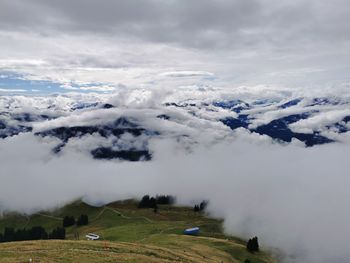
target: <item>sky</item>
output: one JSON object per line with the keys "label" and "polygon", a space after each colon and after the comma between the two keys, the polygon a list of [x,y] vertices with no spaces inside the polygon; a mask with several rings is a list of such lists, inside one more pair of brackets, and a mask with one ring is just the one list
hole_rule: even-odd
{"label": "sky", "polygon": [[238,88],[244,85],[255,85],[311,89],[323,87],[334,87],[349,83],[350,29],[347,24],[350,11],[350,3],[346,0],[297,0],[289,1],[267,0],[195,0],[191,1],[179,0],[136,0],[132,1],[114,0],[95,1],[91,0],[29,0],[0,0],[0,92],[5,94],[75,92],[91,92],[110,93],[121,88],[142,88],[194,86]]}

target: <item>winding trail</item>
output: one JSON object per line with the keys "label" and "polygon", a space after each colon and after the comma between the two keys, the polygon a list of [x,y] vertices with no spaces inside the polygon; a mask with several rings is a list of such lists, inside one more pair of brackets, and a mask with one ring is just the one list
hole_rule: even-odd
{"label": "winding trail", "polygon": [[38,215],[49,218],[57,220],[63,220],[63,218],[59,217],[57,217],[45,214],[40,213],[37,213],[33,215]]}
{"label": "winding trail", "polygon": [[[130,217],[125,215],[121,212],[111,207],[105,206],[102,209],[97,216],[92,219],[91,218],[91,222],[98,220],[106,210],[109,210],[117,214],[123,218],[128,219],[143,219],[148,222],[151,223],[155,223],[150,219],[148,218],[143,216],[141,217]],[[63,220],[63,218],[49,215],[41,213],[36,213],[33,215],[37,215],[45,217],[56,220]],[[28,218],[28,222],[29,222],[31,217],[29,215]]]}
{"label": "winding trail", "polygon": [[150,219],[148,218],[143,216],[141,217],[130,217],[126,216],[119,211],[113,208],[106,206],[105,205],[105,209],[107,209],[117,214],[126,219],[143,219],[150,223],[155,223]]}

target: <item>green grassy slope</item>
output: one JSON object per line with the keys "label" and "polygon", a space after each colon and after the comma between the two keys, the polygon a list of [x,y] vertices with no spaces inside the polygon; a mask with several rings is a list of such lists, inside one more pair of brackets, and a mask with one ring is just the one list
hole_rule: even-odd
{"label": "green grassy slope", "polygon": [[[80,227],[73,226],[66,228],[68,241],[37,241],[0,243],[0,262],[18,262],[30,257],[42,260],[39,262],[110,262],[137,262],[243,262],[248,259],[253,263],[269,263],[275,262],[268,254],[261,252],[253,254],[246,251],[244,241],[224,235],[222,228],[222,221],[207,217],[199,213],[193,212],[192,208],[163,205],[159,206],[159,211],[156,215],[152,209],[138,209],[135,201],[129,200],[121,202],[112,203],[102,207],[94,207],[79,201],[75,202],[55,211],[45,211],[29,216],[14,214],[8,214],[0,218],[0,231],[2,232],[5,227],[26,228],[39,225],[49,230],[62,225],[62,217],[68,215],[77,217],[82,214],[87,214],[90,221],[89,225]],[[199,236],[186,236],[182,234],[183,229],[195,226],[199,226],[201,230]],[[90,231],[101,236],[102,241],[82,241]],[[80,241],[73,240],[75,231],[79,233]],[[81,261],[76,261],[76,256],[81,259],[88,258]],[[97,256],[103,253],[103,257]]]}

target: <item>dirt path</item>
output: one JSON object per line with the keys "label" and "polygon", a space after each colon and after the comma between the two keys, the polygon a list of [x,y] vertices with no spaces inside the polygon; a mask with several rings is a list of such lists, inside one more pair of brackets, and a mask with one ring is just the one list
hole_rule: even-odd
{"label": "dirt path", "polygon": [[40,213],[37,213],[33,215],[38,215],[49,218],[57,220],[63,220],[63,218],[59,217],[57,217],[53,216]]}
{"label": "dirt path", "polygon": [[[92,219],[91,218],[91,222],[95,221],[101,217],[103,213],[107,210],[109,210],[117,214],[123,218],[128,219],[143,219],[150,223],[152,223],[154,222],[150,219],[146,217],[130,217],[125,215],[119,211],[113,208],[106,206],[104,206],[102,210],[101,210],[97,216]],[[52,219],[59,220],[63,220],[63,218],[40,213],[37,213],[33,215],[37,215],[45,217]],[[30,221],[30,217],[28,217],[28,222]]]}
{"label": "dirt path", "polygon": [[119,211],[113,208],[106,206],[105,208],[117,214],[126,219],[143,219],[150,223],[153,223],[153,221],[146,217],[130,217],[126,216]]}

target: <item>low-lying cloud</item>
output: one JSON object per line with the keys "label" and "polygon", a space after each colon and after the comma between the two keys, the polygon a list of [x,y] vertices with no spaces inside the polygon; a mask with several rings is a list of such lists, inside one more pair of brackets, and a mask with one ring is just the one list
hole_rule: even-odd
{"label": "low-lying cloud", "polygon": [[238,131],[234,138],[212,146],[193,146],[189,152],[181,143],[168,139],[155,139],[149,144],[155,156],[152,161],[135,163],[114,161],[96,161],[86,154],[71,149],[58,156],[48,154],[55,142],[28,134],[19,135],[0,141],[1,179],[0,191],[1,209],[6,210],[15,210],[29,213],[46,208],[51,208],[81,197],[90,202],[99,204],[119,199],[150,194],[162,193],[177,195],[179,203],[190,204],[193,200],[210,199],[208,210],[211,214],[225,219],[225,229],[228,233],[246,237],[258,235],[264,247],[281,249],[285,262],[347,262],[350,258],[347,242],[350,213],[347,208],[350,195],[348,188],[350,182],[347,163],[350,152],[349,144],[334,144],[305,148],[296,144],[284,145],[277,144],[253,134]]}

